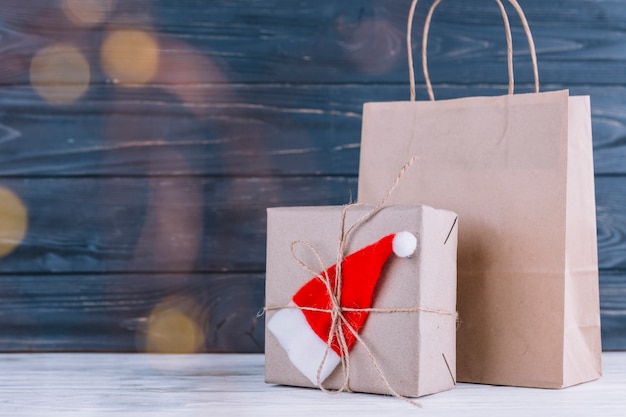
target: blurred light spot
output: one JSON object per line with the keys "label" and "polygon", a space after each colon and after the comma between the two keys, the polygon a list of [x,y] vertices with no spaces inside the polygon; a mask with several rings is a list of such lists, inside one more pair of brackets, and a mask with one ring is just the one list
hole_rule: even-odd
{"label": "blurred light spot", "polygon": [[102,65],[106,74],[116,82],[128,86],[135,86],[144,84],[150,81],[157,72],[159,63],[159,54],[158,45],[155,39],[145,32],[137,30],[118,30],[109,34],[103,43],[101,54]]}
{"label": "blurred light spot", "polygon": [[63,44],[54,44],[39,51],[31,61],[30,72],[31,84],[43,99],[52,104],[67,104],[74,101],[84,94],[89,84],[90,78],[90,70],[88,62],[75,47]]}
{"label": "blurred light spot", "polygon": [[26,234],[28,219],[27,211],[19,197],[15,195],[12,191],[4,187],[0,187],[0,257],[6,256],[19,246]]}
{"label": "blurred light spot", "polygon": [[94,26],[104,21],[112,10],[114,5],[114,0],[62,0],[62,8],[66,16],[75,23],[84,26]]}
{"label": "blurred light spot", "polygon": [[159,305],[152,311],[148,320],[148,325],[145,346],[145,351],[153,353],[193,353],[200,350],[204,343],[204,334],[199,325],[190,317],[176,308]]}

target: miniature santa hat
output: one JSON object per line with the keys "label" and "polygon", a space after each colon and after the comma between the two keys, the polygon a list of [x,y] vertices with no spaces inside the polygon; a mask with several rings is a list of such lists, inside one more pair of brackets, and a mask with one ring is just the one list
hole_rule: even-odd
{"label": "miniature santa hat", "polygon": [[[320,383],[326,379],[341,361],[341,351],[337,338],[333,337],[331,349],[327,350],[332,323],[330,311],[311,311],[302,308],[312,308],[326,310],[332,310],[332,303],[326,286],[320,277],[314,277],[300,288],[289,303],[289,307],[280,310],[272,316],[268,323],[268,328],[274,335],[287,354],[292,363],[316,386],[318,382],[317,373],[327,351],[327,355],[320,374]],[[340,305],[345,308],[360,309],[371,308],[375,288],[383,267],[393,252],[400,257],[409,257],[416,251],[417,239],[413,234],[407,231],[389,235],[374,243],[346,257],[342,262],[342,284]],[[344,311],[343,315],[355,332],[360,332],[369,314],[367,311]],[[349,352],[357,339],[345,324],[341,323]],[[336,264],[325,271],[333,289],[336,278]]]}

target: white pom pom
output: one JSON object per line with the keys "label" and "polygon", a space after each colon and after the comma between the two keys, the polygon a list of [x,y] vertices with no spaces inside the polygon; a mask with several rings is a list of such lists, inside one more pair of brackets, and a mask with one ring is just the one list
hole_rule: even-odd
{"label": "white pom pom", "polygon": [[414,234],[407,231],[397,233],[394,237],[392,245],[393,251],[397,256],[407,258],[414,254],[417,247],[417,239]]}

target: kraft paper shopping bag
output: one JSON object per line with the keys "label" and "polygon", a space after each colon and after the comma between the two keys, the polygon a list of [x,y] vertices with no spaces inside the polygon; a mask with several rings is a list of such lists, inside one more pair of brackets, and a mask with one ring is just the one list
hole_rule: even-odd
{"label": "kraft paper shopping bag", "polygon": [[[425,55],[428,26],[438,0],[432,6],[424,28],[423,61],[431,101],[410,101],[404,102],[368,103],[364,106],[358,199],[362,203],[376,202],[383,196],[389,183],[409,157],[416,154],[419,159],[390,199],[388,204],[425,204],[448,209],[459,214],[458,307],[461,322],[457,336],[457,369],[459,381],[531,387],[560,388],[596,379],[601,375],[601,352],[594,181],[589,97],[571,97],[567,91],[540,93],[532,38],[524,15],[516,0],[510,0],[522,20],[528,38],[535,71],[536,93],[490,97],[472,97],[435,102],[427,72]],[[509,47],[509,72],[512,76],[511,55]],[[410,23],[417,0],[413,0]],[[414,80],[411,76],[411,91],[414,92]],[[509,33],[508,18],[504,25]]]}

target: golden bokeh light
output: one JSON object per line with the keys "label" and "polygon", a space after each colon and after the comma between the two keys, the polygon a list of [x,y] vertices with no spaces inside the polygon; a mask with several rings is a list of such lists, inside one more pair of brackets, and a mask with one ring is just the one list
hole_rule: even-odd
{"label": "golden bokeh light", "polygon": [[62,0],[62,8],[68,19],[79,25],[90,27],[101,23],[106,19],[113,9],[114,4],[114,0]]}
{"label": "golden bokeh light", "polygon": [[0,186],[0,257],[4,257],[11,253],[15,248],[19,246],[26,234],[28,222],[28,217],[26,208],[18,196],[8,189]]}
{"label": "golden bokeh light", "polygon": [[68,104],[73,102],[83,95],[88,87],[90,80],[90,67],[83,55],[75,47],[64,44],[55,44],[42,49],[33,57],[30,67],[30,76],[31,84],[42,98],[50,104]]}
{"label": "golden bokeh light", "polygon": [[107,75],[115,82],[125,86],[140,86],[150,81],[157,72],[159,64],[159,46],[154,37],[141,30],[125,30],[112,31],[104,41],[101,52],[101,59],[103,68]]}
{"label": "golden bokeh light", "polygon": [[193,318],[173,306],[166,306],[167,303],[163,303],[155,308],[151,313],[148,319],[148,324],[145,342],[145,351],[152,353],[194,353],[199,351],[204,344],[205,335],[200,326]]}

